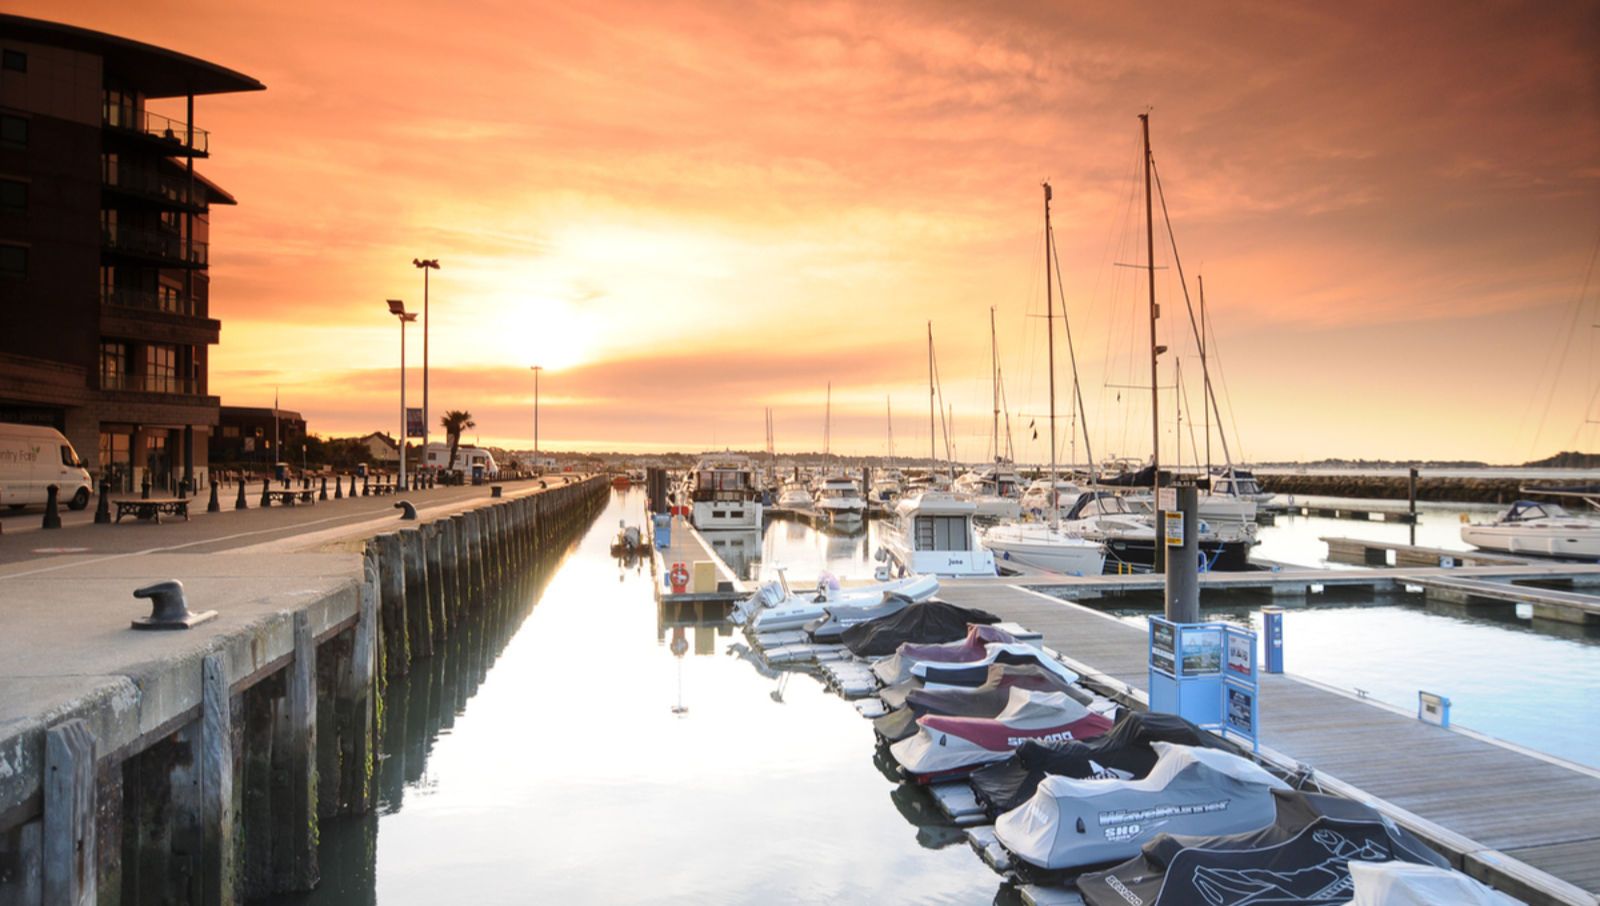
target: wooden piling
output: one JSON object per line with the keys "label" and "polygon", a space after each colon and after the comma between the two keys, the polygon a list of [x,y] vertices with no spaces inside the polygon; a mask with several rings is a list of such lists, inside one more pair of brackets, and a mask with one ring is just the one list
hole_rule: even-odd
{"label": "wooden piling", "polygon": [[372,540],[377,547],[381,595],[380,620],[387,676],[402,676],[409,672],[410,650],[406,601],[406,589],[403,546],[398,533],[383,533]]}
{"label": "wooden piling", "polygon": [[225,655],[213,654],[205,657],[202,666],[202,702],[199,755],[201,857],[199,902],[208,906],[230,906],[236,901],[234,783],[234,761],[231,694]]}
{"label": "wooden piling", "polygon": [[0,833],[0,903],[13,904],[17,906],[40,906],[43,900],[43,821],[37,819]]}
{"label": "wooden piling", "polygon": [[431,656],[434,650],[432,620],[427,588],[427,568],[422,533],[417,529],[403,529],[398,533],[402,541],[403,553],[402,561],[406,598],[406,611],[411,655],[413,661]]}
{"label": "wooden piling", "polygon": [[51,728],[46,734],[45,774],[43,779],[42,896],[43,906],[91,906],[97,902],[97,865],[95,827],[95,776],[96,742],[85,721],[74,719]]}
{"label": "wooden piling", "polygon": [[470,610],[470,568],[467,561],[466,520],[463,514],[454,514],[449,518],[452,527],[451,538],[454,548],[452,559],[453,566],[449,573],[453,580],[458,612],[465,613]]}
{"label": "wooden piling", "polygon": [[308,891],[315,887],[320,877],[317,854],[319,821],[316,808],[318,781],[315,762],[316,742],[316,646],[307,611],[294,614],[294,658],[285,669],[284,697],[277,703],[272,744],[273,793],[272,797],[271,868],[273,888],[278,891]]}
{"label": "wooden piling", "polygon": [[429,603],[436,645],[449,635],[450,627],[445,600],[443,577],[443,548],[440,525],[436,521],[422,525],[421,531],[426,559],[426,578]]}

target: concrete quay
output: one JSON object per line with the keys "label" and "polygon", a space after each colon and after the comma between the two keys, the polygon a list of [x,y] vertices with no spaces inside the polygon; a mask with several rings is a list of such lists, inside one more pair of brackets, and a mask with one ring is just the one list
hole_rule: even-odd
{"label": "concrete quay", "polygon": [[[216,513],[187,523],[88,525],[0,538],[0,904],[230,902],[316,886],[318,821],[373,808],[375,752],[383,730],[385,681],[442,652],[453,635],[493,619],[522,575],[588,525],[610,491],[603,478],[506,484],[500,497],[484,487],[437,489],[400,495],[418,505],[416,522],[398,520],[392,497],[331,500],[318,506]],[[182,579],[192,611],[217,610],[217,618],[185,631],[138,632],[128,622],[149,609],[130,595],[133,588],[170,578]]]}

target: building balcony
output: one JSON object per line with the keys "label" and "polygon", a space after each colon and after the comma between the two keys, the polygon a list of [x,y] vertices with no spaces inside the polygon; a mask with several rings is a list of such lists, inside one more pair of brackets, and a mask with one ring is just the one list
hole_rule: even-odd
{"label": "building balcony", "polygon": [[103,125],[110,132],[138,138],[141,142],[170,156],[188,157],[208,157],[209,134],[206,130],[195,129],[183,122],[147,111],[130,112],[113,109],[103,119]]}
{"label": "building balcony", "polygon": [[116,253],[147,260],[166,266],[204,268],[208,266],[208,248],[206,243],[188,241],[171,231],[144,229],[120,226],[114,228],[102,228],[102,241],[105,248]]}
{"label": "building balcony", "polygon": [[100,378],[100,390],[105,391],[172,396],[201,397],[205,394],[200,391],[199,381],[172,376],[144,374],[110,373],[101,373]]}
{"label": "building balcony", "polygon": [[175,296],[162,296],[155,292],[121,288],[102,292],[101,301],[103,305],[184,316],[201,318],[205,317],[193,300],[186,299],[181,293]]}
{"label": "building balcony", "polygon": [[192,194],[188,178],[139,169],[128,168],[120,172],[103,173],[102,185],[108,191],[150,202],[162,207],[203,214],[206,210],[204,189],[197,183]]}

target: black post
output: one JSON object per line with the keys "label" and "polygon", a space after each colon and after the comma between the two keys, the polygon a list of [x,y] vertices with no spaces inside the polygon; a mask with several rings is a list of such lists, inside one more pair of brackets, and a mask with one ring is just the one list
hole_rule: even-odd
{"label": "black post", "polygon": [[47,500],[42,525],[43,529],[59,529],[61,525],[58,503],[58,486],[52,484],[47,487]]}
{"label": "black post", "polygon": [[1194,483],[1175,479],[1173,487],[1177,505],[1176,512],[1163,512],[1161,521],[1156,526],[1155,542],[1157,550],[1170,546],[1165,564],[1165,615],[1168,620],[1183,623],[1200,622],[1198,575],[1199,546],[1198,491]]}
{"label": "black post", "polygon": [[1408,471],[1408,503],[1410,528],[1409,533],[1409,544],[1415,547],[1416,537],[1416,522],[1417,518],[1416,511],[1417,484],[1420,470],[1412,466]]}
{"label": "black post", "polygon": [[110,484],[109,480],[103,478],[99,484],[99,497],[94,520],[95,524],[108,524],[112,522],[109,509],[109,500]]}
{"label": "black post", "polygon": [[141,499],[149,499],[151,492],[151,479],[147,470],[142,478],[141,487]]}
{"label": "black post", "polygon": [[326,476],[321,477],[319,500],[325,501],[329,499],[327,487],[327,480]]}
{"label": "black post", "polygon": [[241,510],[248,508],[246,496],[246,479],[241,471],[239,482],[237,498],[235,504],[235,510]]}
{"label": "black post", "polygon": [[362,497],[370,496],[371,480],[370,474],[364,478],[362,489]]}
{"label": "black post", "polygon": [[219,485],[213,477],[210,484],[210,496],[207,508],[207,513],[216,513],[221,511],[221,507],[219,499]]}
{"label": "black post", "polygon": [[342,499],[344,495],[343,492],[343,488],[342,477],[335,475],[335,480],[334,482],[335,488],[334,499]]}
{"label": "black post", "polygon": [[263,488],[259,504],[262,507],[270,507],[271,501],[270,493],[271,485],[270,479],[263,479]]}

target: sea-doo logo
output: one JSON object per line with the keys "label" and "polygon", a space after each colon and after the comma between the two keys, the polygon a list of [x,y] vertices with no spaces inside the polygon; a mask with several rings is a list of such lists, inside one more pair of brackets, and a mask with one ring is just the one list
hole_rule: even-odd
{"label": "sea-doo logo", "polygon": [[1142,906],[1143,902],[1142,898],[1132,892],[1113,875],[1106,876],[1106,883],[1128,903],[1132,906]]}
{"label": "sea-doo logo", "polygon": [[1175,817],[1224,811],[1228,807],[1230,800],[1225,799],[1207,803],[1175,805],[1159,805],[1143,809],[1125,810],[1112,810],[1099,813],[1098,820],[1102,826],[1144,822]]}
{"label": "sea-doo logo", "polygon": [[1060,732],[1039,736],[1007,737],[1007,744],[1013,748],[1021,746],[1023,742],[1031,740],[1044,742],[1067,741],[1075,739],[1070,731],[1060,731]]}

